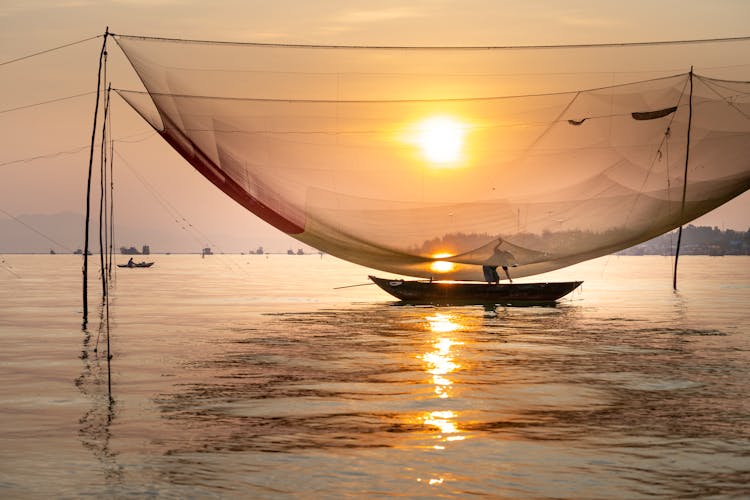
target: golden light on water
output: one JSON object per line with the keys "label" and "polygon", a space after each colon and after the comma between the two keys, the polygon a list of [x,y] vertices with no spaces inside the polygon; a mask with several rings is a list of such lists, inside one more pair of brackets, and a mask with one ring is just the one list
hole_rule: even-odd
{"label": "golden light on water", "polygon": [[[430,479],[426,481],[430,486],[442,484],[444,482],[444,478],[440,477],[442,478],[430,478]],[[417,482],[421,482],[424,480],[421,478],[417,478]]]}
{"label": "golden light on water", "polygon": [[[441,443],[462,440],[465,438],[459,435],[460,431],[455,421],[457,414],[452,411],[434,411],[427,414],[424,418],[424,424],[435,427],[440,431],[440,435],[436,437]],[[445,444],[436,444],[431,448],[438,450],[445,450]]]}
{"label": "golden light on water", "polygon": [[[461,368],[460,364],[455,361],[453,350],[455,346],[464,344],[450,335],[461,329],[461,324],[455,320],[454,315],[437,313],[425,318],[429,327],[429,331],[438,336],[431,345],[432,349],[419,357],[425,364],[425,372],[431,374],[435,394],[439,399],[446,400],[451,396],[450,391],[453,385],[450,374]],[[456,421],[459,413],[452,410],[436,410],[424,414],[421,420],[425,425],[436,428],[441,432],[437,437],[439,443],[432,445],[433,449],[440,450],[445,450],[445,443],[464,439]]]}
{"label": "golden light on water", "polygon": [[[452,401],[454,386],[453,374],[463,368],[459,362],[460,348],[464,343],[461,339],[461,331],[468,327],[460,315],[439,312],[424,316],[426,331],[431,337],[423,352],[416,357],[423,362],[422,370],[431,377],[430,381],[434,389],[433,411],[427,411],[412,417],[411,422],[421,423],[424,427],[424,443],[433,453],[449,454],[456,443],[467,439],[467,431],[461,428],[461,412]],[[444,477],[439,471],[433,471],[425,476],[415,478],[419,482],[424,482],[434,487],[442,487],[445,482],[451,482],[451,477]]]}
{"label": "golden light on water", "polygon": [[[454,346],[464,344],[447,336],[441,336],[432,344],[433,350],[425,353],[419,357],[426,363],[426,372],[432,375],[432,382],[435,387],[435,394],[442,399],[448,398],[450,389],[453,383],[447,375],[459,369],[460,365],[454,361],[451,350]],[[448,334],[459,330],[461,326],[453,320],[453,316],[439,313],[426,317],[431,332],[441,334]]]}
{"label": "golden light on water", "polygon": [[452,411],[432,411],[424,419],[425,424],[431,425],[436,427],[444,434],[453,434],[459,432],[455,423],[451,419],[455,418],[456,414]]}
{"label": "golden light on water", "polygon": [[[429,324],[430,331],[434,333],[449,333],[458,330],[461,326],[453,320],[453,316],[440,313],[437,313],[426,318]],[[441,352],[445,350],[446,346],[443,337],[437,343],[442,343]],[[450,342],[450,339],[445,339],[445,341]],[[451,346],[447,346],[448,351]]]}

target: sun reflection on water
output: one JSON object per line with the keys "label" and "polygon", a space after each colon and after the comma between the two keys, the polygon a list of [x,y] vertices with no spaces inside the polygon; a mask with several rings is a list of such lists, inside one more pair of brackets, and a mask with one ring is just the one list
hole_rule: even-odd
{"label": "sun reflection on water", "polygon": [[444,434],[451,434],[459,432],[455,422],[450,419],[456,418],[456,413],[452,411],[432,411],[424,419],[425,424],[431,425],[436,427]]}
{"label": "sun reflection on water", "polygon": [[437,313],[426,318],[429,324],[430,331],[434,333],[449,333],[460,329],[461,325],[452,320],[454,319],[453,315],[440,313]]}
{"label": "sun reflection on water", "polygon": [[[460,412],[454,409],[445,409],[445,404],[449,404],[454,386],[453,374],[462,368],[457,358],[457,347],[464,345],[458,334],[464,327],[459,318],[452,314],[436,313],[426,317],[427,331],[434,335],[427,351],[417,356],[423,363],[423,371],[431,376],[431,381],[437,401],[441,401],[439,409],[424,413],[419,419],[424,426],[429,429],[432,441],[432,449],[444,453],[450,443],[465,440],[464,431],[460,428],[459,421]],[[435,475],[428,479],[417,478],[418,482],[425,481],[431,486],[438,486],[443,484],[445,478]]]}
{"label": "sun reflection on water", "polygon": [[[420,356],[421,360],[426,364],[426,372],[432,375],[432,382],[435,386],[434,391],[439,398],[444,399],[450,397],[449,391],[454,382],[446,376],[459,369],[461,365],[455,362],[452,352],[452,348],[463,343],[448,336],[441,336],[432,343],[433,350]],[[430,331],[437,334],[448,334],[459,330],[462,326],[454,320],[453,316],[440,313],[437,313],[426,318],[428,322]]]}
{"label": "sun reflection on water", "polygon": [[[454,358],[454,347],[464,344],[451,335],[463,328],[453,315],[440,313],[436,313],[426,318],[431,333],[439,335],[431,344],[432,350],[418,357],[425,363],[425,372],[433,375],[431,380],[434,387],[434,392],[437,398],[445,400],[451,397],[453,382],[449,375],[462,367]],[[438,438],[441,443],[458,440],[460,431],[456,421],[459,412],[449,410],[431,411],[424,415],[422,420],[425,425],[438,428],[441,434]],[[443,444],[433,446],[437,449],[444,449]]]}

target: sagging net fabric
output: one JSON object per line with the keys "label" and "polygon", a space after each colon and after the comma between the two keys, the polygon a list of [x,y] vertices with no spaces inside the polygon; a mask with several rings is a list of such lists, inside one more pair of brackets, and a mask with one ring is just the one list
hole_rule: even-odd
{"label": "sagging net fabric", "polygon": [[[538,274],[627,248],[689,222],[750,188],[750,84],[686,72],[652,71],[649,78],[632,81],[633,74],[583,71],[578,55],[542,54],[530,63],[528,56],[480,49],[346,48],[208,43],[119,36],[115,38],[145,85],[147,92],[118,91],[197,170],[240,204],[280,230],[320,250],[358,264],[403,275],[441,279],[483,280],[482,264],[511,265],[513,278]],[[619,82],[578,91],[547,91],[556,74],[555,86],[568,87],[583,76],[596,83]],[[594,50],[585,64],[602,64],[613,57]],[[533,73],[529,64],[543,65],[548,73]],[[620,56],[638,59],[639,55],[629,52]]]}

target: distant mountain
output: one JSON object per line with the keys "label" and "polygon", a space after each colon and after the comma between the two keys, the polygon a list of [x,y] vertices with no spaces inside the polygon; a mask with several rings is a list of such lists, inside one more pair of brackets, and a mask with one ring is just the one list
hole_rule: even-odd
{"label": "distant mountain", "polygon": [[51,249],[58,253],[71,253],[78,248],[83,248],[84,236],[84,219],[82,215],[70,212],[65,212],[52,215],[31,214],[18,216],[16,220],[8,218],[0,218],[0,253],[48,253]]}

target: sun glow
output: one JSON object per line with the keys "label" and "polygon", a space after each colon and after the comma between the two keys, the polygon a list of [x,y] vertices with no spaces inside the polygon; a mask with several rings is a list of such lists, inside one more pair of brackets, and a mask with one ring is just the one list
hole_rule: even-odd
{"label": "sun glow", "polygon": [[[452,271],[455,267],[453,263],[448,261],[441,260],[437,260],[430,263],[430,268],[433,272],[440,273],[444,273]],[[439,253],[433,255],[433,258],[438,259],[452,256],[448,253]]]}
{"label": "sun glow", "polygon": [[441,116],[436,116],[424,120],[417,125],[416,143],[419,147],[424,157],[428,160],[435,163],[450,163],[459,160],[462,154],[465,132],[465,126],[453,118]]}

